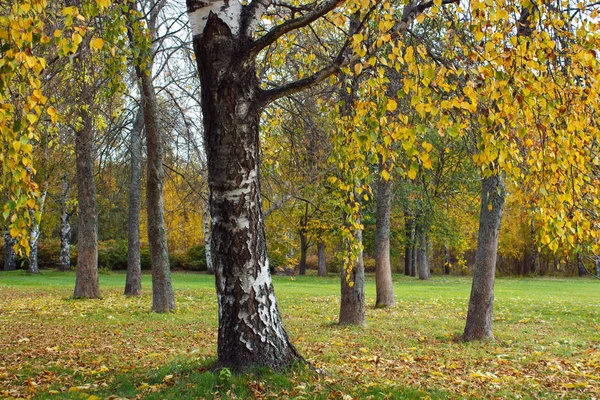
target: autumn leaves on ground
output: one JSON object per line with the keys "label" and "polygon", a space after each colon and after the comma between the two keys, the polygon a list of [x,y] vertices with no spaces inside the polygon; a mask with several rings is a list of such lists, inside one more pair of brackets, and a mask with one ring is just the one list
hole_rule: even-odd
{"label": "autumn leaves on ground", "polygon": [[600,393],[600,282],[590,279],[500,279],[497,283],[494,322],[496,341],[484,343],[463,343],[456,339],[463,328],[470,284],[470,278],[435,277],[428,283],[394,275],[398,305],[391,309],[374,309],[374,277],[367,277],[368,326],[364,328],[342,328],[335,325],[339,304],[339,277],[319,278],[312,276],[293,278],[275,277],[275,286],[287,329],[301,354],[323,373],[299,366],[283,374],[261,371],[252,374],[235,376],[226,370],[216,373],[208,371],[216,355],[217,312],[212,276],[201,274],[173,274],[179,308],[172,314],[149,313],[151,301],[149,276],[144,276],[144,295],[138,299],[121,296],[124,274],[102,274],[103,299],[99,300],[70,300],[74,275],[49,272],[34,277],[19,271],[0,274],[0,395],[6,397],[61,398],[85,399],[108,398],[416,398],[478,397],[591,398]]}

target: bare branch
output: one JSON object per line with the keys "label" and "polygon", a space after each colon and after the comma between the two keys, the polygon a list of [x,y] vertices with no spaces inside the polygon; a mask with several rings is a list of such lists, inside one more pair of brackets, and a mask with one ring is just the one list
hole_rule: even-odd
{"label": "bare branch", "polygon": [[312,11],[302,16],[287,21],[275,27],[258,39],[251,45],[250,52],[250,56],[258,54],[261,50],[275,42],[279,38],[289,32],[306,26],[315,21],[336,8],[341,4],[345,2],[345,0],[328,0]]}

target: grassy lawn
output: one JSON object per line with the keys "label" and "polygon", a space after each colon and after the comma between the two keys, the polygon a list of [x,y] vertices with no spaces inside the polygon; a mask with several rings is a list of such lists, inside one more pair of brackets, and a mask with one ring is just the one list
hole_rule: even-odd
{"label": "grassy lawn", "polygon": [[300,365],[284,374],[262,371],[240,376],[207,371],[216,356],[217,309],[213,278],[209,275],[178,273],[173,275],[178,307],[174,314],[162,315],[149,312],[151,301],[150,275],[143,276],[144,294],[138,298],[125,298],[122,294],[125,274],[104,274],[100,276],[103,300],[71,300],[75,274],[44,271],[37,277],[18,272],[0,272],[0,397],[66,398],[81,399],[116,398],[172,399],[191,398],[319,398],[486,398],[497,397],[518,398],[598,398],[600,391],[600,281],[589,279],[497,279],[494,321],[495,341],[484,343],[463,343],[456,340],[464,326],[471,279],[454,277],[435,277],[426,283],[399,275],[394,277],[398,305],[391,309],[374,309],[375,286],[373,275],[367,278],[368,328],[341,328],[335,325],[339,308],[339,279],[335,277],[275,277],[275,287],[287,330],[302,355],[325,373],[316,374]]}

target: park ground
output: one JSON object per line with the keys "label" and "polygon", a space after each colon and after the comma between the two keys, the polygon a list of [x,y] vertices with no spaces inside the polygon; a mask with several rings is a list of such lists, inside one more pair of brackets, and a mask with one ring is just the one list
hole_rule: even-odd
{"label": "park ground", "polygon": [[107,399],[132,398],[148,399],[287,398],[305,399],[468,398],[600,398],[600,281],[593,279],[555,279],[501,278],[496,281],[494,320],[495,341],[465,344],[458,339],[464,327],[471,279],[463,277],[436,277],[426,282],[395,274],[396,308],[374,309],[375,277],[367,276],[367,328],[340,327],[335,324],[339,307],[339,277],[274,277],[275,288],[287,331],[300,352],[320,373],[299,365],[284,373],[261,371],[235,376],[227,370],[212,372],[210,368],[216,357],[217,308],[213,277],[205,274],[175,273],[173,278],[177,299],[177,311],[171,314],[150,313],[151,295],[150,275],[144,275],[142,297],[128,298],[121,295],[126,275],[115,273],[100,274],[102,300],[71,300],[75,274],[44,271],[36,277],[20,271],[0,273],[0,397],[30,398]]}

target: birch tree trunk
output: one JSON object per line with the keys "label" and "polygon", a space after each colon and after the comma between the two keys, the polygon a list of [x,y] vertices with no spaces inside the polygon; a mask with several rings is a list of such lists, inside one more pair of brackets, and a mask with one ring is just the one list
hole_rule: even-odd
{"label": "birch tree trunk", "polygon": [[11,271],[16,270],[16,255],[14,250],[14,246],[16,243],[16,239],[12,238],[12,237],[6,228],[5,228],[3,236],[4,240],[4,265],[3,269],[6,271]]}
{"label": "birch tree trunk", "polygon": [[207,274],[214,274],[215,270],[213,262],[212,241],[210,230],[210,225],[209,204],[204,204],[203,217],[204,238],[205,242],[205,254],[207,269]]}
{"label": "birch tree trunk", "polygon": [[[261,206],[261,190],[259,176],[259,123],[261,106],[257,98],[259,91],[254,61],[244,58],[246,42],[235,36],[232,30],[240,30],[233,23],[229,26],[213,12],[203,21],[205,3],[188,0],[188,11],[193,28],[206,23],[202,32],[194,32],[193,44],[201,80],[204,140],[208,162],[210,198],[210,211],[212,220],[213,260],[215,265],[217,294],[219,306],[218,365],[236,370],[262,366],[279,369],[289,366],[295,360],[300,358],[284,329],[270,276],[263,216]],[[231,12],[239,12],[231,6]]]}
{"label": "birch tree trunk", "polygon": [[30,249],[28,273],[38,274],[40,273],[39,269],[38,260],[39,244],[41,219],[44,209],[47,192],[47,184],[38,200],[39,210],[39,215],[36,219],[36,214],[33,210],[29,210],[29,212],[32,222],[30,229],[29,245]]}
{"label": "birch tree trunk", "polygon": [[[383,179],[380,174],[377,182],[376,217],[375,248],[375,259],[376,297],[376,307],[390,307],[396,304],[393,287],[390,257],[390,227],[391,205],[391,189],[392,185],[391,181]],[[384,164],[380,161],[380,165],[379,170],[381,171],[385,168]]]}
{"label": "birch tree trunk", "polygon": [[60,222],[60,231],[59,235],[60,241],[59,264],[59,270],[64,272],[70,270],[70,260],[71,254],[70,250],[71,240],[71,231],[70,218],[71,214],[69,210],[68,202],[70,189],[68,179],[68,175],[64,174],[62,178],[62,182],[61,186],[62,192],[60,200],[60,207],[61,211]]}
{"label": "birch tree trunk", "polygon": [[493,339],[492,322],[492,317],[494,293],[494,285],[499,232],[505,198],[505,189],[504,176],[500,173],[482,179],[481,205],[478,238],[473,275],[473,280],[465,329],[463,335],[463,341]]}
{"label": "birch tree trunk", "polygon": [[128,256],[126,280],[124,294],[128,296],[136,296],[141,295],[142,291],[141,282],[140,237],[140,218],[141,206],[142,176],[142,144],[141,135],[144,124],[143,107],[140,107],[137,112],[130,135],[130,147],[131,173],[129,199],[128,226]]}

